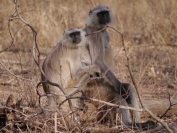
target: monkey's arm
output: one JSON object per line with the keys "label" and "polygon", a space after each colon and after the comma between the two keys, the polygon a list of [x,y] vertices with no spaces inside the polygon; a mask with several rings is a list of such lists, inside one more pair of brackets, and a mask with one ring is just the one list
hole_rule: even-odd
{"label": "monkey's arm", "polygon": [[123,94],[121,93],[125,94],[126,92],[125,93],[126,89],[125,91],[124,88],[121,83],[116,77],[113,73],[109,68],[105,62],[104,59],[100,59],[100,58],[96,60],[95,63],[95,64],[99,66],[102,73],[105,74],[105,75],[107,78],[112,84],[118,92],[119,94]]}
{"label": "monkey's arm", "polygon": [[100,72],[100,67],[99,66],[94,64],[94,65],[83,66],[78,70],[76,74],[77,74],[78,78],[79,77],[84,74],[88,74],[86,73],[90,74],[94,72]]}

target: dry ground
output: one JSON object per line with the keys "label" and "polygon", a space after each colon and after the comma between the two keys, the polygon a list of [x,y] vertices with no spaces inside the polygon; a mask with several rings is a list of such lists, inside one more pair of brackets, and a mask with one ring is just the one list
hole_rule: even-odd
{"label": "dry ground", "polygon": [[[89,10],[98,5],[107,5],[112,11],[115,18],[115,22],[114,26],[124,34],[125,42],[130,60],[133,74],[139,88],[142,98],[148,105],[147,101],[157,101],[168,100],[169,94],[170,93],[172,101],[177,100],[177,42],[177,0],[163,0],[159,1],[155,0],[109,0],[109,2],[106,0],[83,0],[52,0],[40,1],[34,0],[30,1],[24,0],[18,0],[19,10],[23,19],[29,23],[38,32],[37,41],[40,50],[42,54],[40,62],[42,63],[46,55],[57,43],[61,38],[63,31],[72,27],[79,27],[83,29]],[[33,43],[32,34],[29,28],[23,24],[20,20],[16,19],[10,22],[10,30],[15,43],[5,52],[0,53],[0,62],[2,63],[0,66],[0,99],[1,103],[5,103],[9,95],[14,94],[16,101],[22,98],[26,106],[34,107],[37,103],[37,96],[35,88],[36,84],[40,81],[40,73],[32,57],[32,47]],[[121,42],[120,35],[109,28],[109,32],[111,37],[110,44],[113,49],[115,65],[115,73],[118,79],[123,82],[128,82],[132,83],[126,65],[125,54]],[[9,33],[8,24],[8,19],[14,12],[14,4],[12,0],[1,1],[0,8],[0,51],[8,47],[12,39]],[[177,124],[177,110],[171,110],[169,121],[170,120]]]}

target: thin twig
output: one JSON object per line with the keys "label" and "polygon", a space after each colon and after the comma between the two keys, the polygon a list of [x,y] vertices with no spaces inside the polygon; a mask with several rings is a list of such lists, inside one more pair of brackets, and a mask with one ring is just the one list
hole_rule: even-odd
{"label": "thin twig", "polygon": [[1,105],[0,104],[0,108],[5,109],[11,110],[20,114],[28,118],[31,117],[37,116],[39,113],[36,113],[31,115],[27,115],[20,111],[12,108],[13,107],[9,107]]}
{"label": "thin twig", "polygon": [[152,116],[150,117],[152,117],[156,120],[161,124],[162,124],[165,129],[170,133],[174,133],[173,132],[168,126],[167,123],[164,122],[164,120],[160,119],[156,116],[148,109],[145,107],[140,96],[139,90],[137,85],[135,81],[132,73],[130,64],[129,59],[126,48],[124,42],[124,37],[122,33],[113,27],[107,24],[107,26],[100,30],[89,34],[85,35],[86,36],[98,33],[104,30],[108,27],[112,28],[114,30],[120,34],[122,39],[122,43],[125,53],[127,61],[127,65],[130,76],[133,83],[137,92],[138,97],[141,105],[145,110],[147,112]]}
{"label": "thin twig", "polygon": [[169,96],[168,99],[170,104],[168,108],[165,112],[160,118],[161,119],[164,117],[171,108],[172,106],[177,105],[177,103],[174,103],[174,105],[171,101],[171,97],[169,92]]}
{"label": "thin twig", "polygon": [[122,33],[113,27],[109,25],[106,25],[109,27],[113,29],[121,35],[122,39],[122,44],[124,48],[125,53],[127,61],[127,65],[130,76],[133,83],[137,92],[138,97],[140,101],[141,106],[145,109],[146,113],[147,111],[151,116],[152,117],[161,124],[162,124],[162,125],[169,133],[173,133],[173,131],[169,128],[167,123],[165,123],[163,119],[160,119],[148,109],[145,107],[143,103],[140,95],[139,90],[134,78],[132,73],[130,64],[127,52],[126,47],[124,43],[124,37]]}
{"label": "thin twig", "polygon": [[8,47],[1,51],[0,52],[1,53],[7,50],[13,45],[14,41],[14,36],[13,38],[12,33],[10,27],[10,22],[14,19],[16,19],[16,15],[17,11],[16,8],[14,12],[9,18],[8,21],[8,29],[11,39],[11,41]]}
{"label": "thin twig", "polygon": [[20,79],[28,81],[33,82],[31,79],[27,79],[16,75],[9,70],[0,60],[0,64],[13,76],[17,78],[21,78]]}
{"label": "thin twig", "polygon": [[[20,14],[18,10],[19,6],[18,3],[17,5],[18,0],[14,0],[15,7],[16,13],[20,20],[30,28],[33,34],[33,53],[32,51],[33,55],[33,58],[42,75],[46,78],[47,83],[51,84],[49,85],[53,85],[57,87],[59,88],[57,89],[60,89],[66,98],[67,100],[67,95],[63,88],[63,87],[56,83],[54,83],[51,81],[49,79],[45,74],[41,67],[40,66],[40,53],[37,43],[36,38],[37,40],[37,33],[32,26],[23,19]],[[70,99],[68,99],[69,106],[71,110],[72,111],[73,111],[72,107],[72,103]],[[77,126],[78,126],[80,130],[82,130],[80,126],[76,120],[74,119],[77,124]],[[37,50],[38,55],[36,58],[36,54],[35,52]],[[37,93],[39,94],[38,91]],[[37,88],[36,89],[37,91]],[[39,96],[40,98],[40,95]],[[40,104],[40,101],[39,102]]]}
{"label": "thin twig", "polygon": [[108,26],[105,26],[105,27],[95,32],[89,33],[88,33],[84,36],[88,36],[91,35],[96,34],[105,30]]}
{"label": "thin twig", "polygon": [[144,110],[140,109],[139,109],[127,106],[119,105],[108,102],[93,98],[87,97],[87,96],[73,97],[72,96],[79,92],[83,92],[82,91],[76,90],[75,92],[68,96],[68,99],[65,99],[65,100],[61,102],[59,106],[60,106],[69,99],[77,99],[78,97],[78,99],[82,98],[88,100],[101,103],[112,107],[121,108],[123,109],[136,111],[141,112]]}
{"label": "thin twig", "polygon": [[[32,26],[25,21],[21,16],[19,13],[18,8],[19,8],[18,3],[17,5],[18,0],[14,0],[15,6],[15,10],[17,11],[15,11],[20,20],[32,30],[33,36],[33,58],[40,71],[45,77],[46,78],[48,83],[57,87],[62,91],[65,96],[66,94],[60,85],[52,82],[49,80],[41,68],[39,63],[40,57],[40,53],[37,43],[36,39],[37,41],[37,33]],[[37,50],[38,54],[38,56],[36,60],[36,55],[35,50]]]}
{"label": "thin twig", "polygon": [[[37,33],[32,26],[25,21],[21,16],[18,10],[19,6],[18,4],[18,0],[14,0],[15,7],[15,11],[14,13],[9,20],[13,19],[14,16],[21,20],[24,24],[30,28],[33,34],[33,57],[34,61],[38,67],[40,71],[44,76],[46,79],[48,84],[49,83],[51,85],[53,85],[59,88],[65,96],[67,96],[62,87],[58,84],[51,82],[47,77],[43,71],[40,66],[39,59],[40,61],[40,53],[37,43],[36,38],[37,40]],[[12,45],[13,43],[13,39],[12,34],[10,28],[10,20],[9,23],[9,32],[12,39]],[[38,54],[37,58],[36,59],[36,55],[35,51],[37,50]],[[68,99],[69,105],[72,105],[71,101],[69,100]],[[5,49],[5,50],[9,48],[9,47]],[[39,94],[38,91],[37,93]]]}
{"label": "thin twig", "polygon": [[55,112],[54,121],[55,133],[57,133],[57,112]]}
{"label": "thin twig", "polygon": [[142,104],[142,100],[140,96],[139,90],[135,81],[132,73],[131,70],[129,59],[127,52],[126,47],[124,43],[124,37],[122,33],[120,31],[109,25],[106,25],[109,27],[113,29],[121,35],[122,39],[122,43],[125,53],[128,65],[127,63],[127,65],[130,76],[134,85],[137,92],[138,98],[140,99],[140,103],[142,107],[143,102]]}

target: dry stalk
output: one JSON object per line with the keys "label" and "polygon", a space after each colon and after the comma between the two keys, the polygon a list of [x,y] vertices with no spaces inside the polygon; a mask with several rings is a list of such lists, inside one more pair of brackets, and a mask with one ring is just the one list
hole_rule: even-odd
{"label": "dry stalk", "polygon": [[55,112],[54,119],[55,129],[55,133],[57,133],[57,112]]}
{"label": "dry stalk", "polygon": [[105,27],[95,32],[89,33],[88,35],[88,33],[84,36],[88,36],[91,35],[96,34],[105,30],[108,26],[105,26]]}
{"label": "dry stalk", "polygon": [[[19,6],[17,2],[18,2],[18,0],[14,0],[15,7],[15,11],[14,15],[15,13],[18,19],[19,19],[27,26],[32,30],[33,36],[33,58],[40,71],[45,77],[47,79],[47,83],[49,83],[51,85],[58,87],[62,92],[65,96],[67,96],[62,87],[58,84],[51,82],[47,77],[43,71],[40,66],[40,61],[39,63],[40,57],[40,53],[37,43],[36,38],[37,40],[37,33],[32,26],[25,21],[21,16],[18,10]],[[37,49],[38,55],[37,60],[36,58],[36,54],[35,52]],[[71,101],[67,101],[69,102],[70,105],[71,103]]]}
{"label": "dry stalk", "polygon": [[108,27],[114,30],[120,34],[122,39],[122,43],[125,53],[125,54],[127,61],[127,65],[130,76],[133,83],[137,92],[138,97],[141,105],[144,110],[150,114],[152,118],[153,118],[161,124],[169,133],[173,133],[173,131],[169,128],[167,123],[164,122],[164,120],[159,118],[148,109],[145,107],[143,103],[140,95],[139,90],[134,78],[132,73],[130,64],[129,59],[127,52],[126,47],[124,43],[124,37],[122,33],[113,27],[107,24],[105,27],[98,31],[85,35],[86,36],[98,33],[104,30]]}
{"label": "dry stalk", "polygon": [[33,83],[34,82],[30,79],[27,79],[20,76],[18,76],[13,73],[0,61],[0,64],[13,76],[17,78],[19,78],[23,80],[29,81]]}
{"label": "dry stalk", "polygon": [[96,98],[91,98],[86,96],[76,97],[72,97],[72,95],[74,95],[79,92],[80,92],[84,95],[85,94],[81,91],[77,90],[71,94],[70,95],[69,97],[60,103],[60,105],[61,105],[69,99],[76,99],[77,97],[77,99],[81,98],[92,101],[100,103],[113,107],[120,108],[128,110],[136,111],[141,112],[144,110],[140,109],[139,109],[127,106],[119,105],[108,102],[102,100],[94,99]]}
{"label": "dry stalk", "polygon": [[29,118],[30,116],[30,118],[38,115],[40,113],[36,113],[32,115],[27,115],[20,111],[16,109],[11,108],[13,107],[9,107],[1,105],[0,104],[0,108],[5,109],[11,110],[20,114],[26,117],[27,118]]}
{"label": "dry stalk", "polygon": [[137,92],[137,94],[139,98],[141,106],[145,109],[144,110],[150,114],[152,118],[153,118],[161,124],[169,133],[173,133],[173,131],[169,128],[167,123],[164,122],[164,120],[159,118],[148,109],[145,107],[143,103],[140,95],[139,90],[134,78],[131,70],[131,66],[129,60],[129,58],[127,52],[126,47],[124,43],[124,37],[122,33],[113,27],[109,25],[106,25],[111,28],[120,34],[122,38],[122,43],[125,53],[125,54],[127,61],[127,65],[130,76],[133,83]]}
{"label": "dry stalk", "polygon": [[[24,24],[30,28],[33,34],[33,53],[32,51],[34,61],[41,73],[45,76],[46,80],[46,84],[47,83],[54,86],[58,87],[58,89],[60,89],[66,98],[67,99],[68,97],[63,88],[59,84],[55,83],[54,83],[48,79],[48,78],[45,74],[40,66],[40,53],[37,43],[37,33],[32,26],[28,23],[22,18],[20,13],[19,12],[18,7],[19,9],[18,0],[14,0],[15,10],[15,11],[11,17],[10,16],[8,25],[9,27],[9,31],[11,38],[12,42],[9,47],[4,50],[2,51],[0,51],[0,53],[8,49],[10,49],[8,48],[13,44],[14,40],[14,39],[11,32],[10,27],[10,20],[17,19],[18,19],[24,23]],[[72,104],[69,98],[68,101],[71,111],[73,111],[72,106]],[[80,125],[79,126],[78,122],[76,122],[78,127],[79,127],[80,131],[81,130]],[[39,91],[37,91],[37,93],[39,96],[40,97],[41,97]],[[37,88],[41,82],[37,84],[36,91],[37,89]],[[36,55],[36,50],[37,52],[37,58]],[[74,120],[76,121],[75,118]],[[42,96],[44,96],[43,94]]]}
{"label": "dry stalk", "polygon": [[109,106],[113,107],[122,108],[123,109],[136,111],[141,112],[144,110],[140,109],[139,109],[127,106],[119,105],[114,104],[109,102],[107,102],[100,100],[94,98],[84,97],[85,99],[97,102],[102,103]]}
{"label": "dry stalk", "polygon": [[165,112],[160,118],[161,119],[164,117],[171,108],[172,106],[177,105],[177,103],[172,103],[170,94],[169,92],[169,96],[168,99],[170,104],[168,108]]}

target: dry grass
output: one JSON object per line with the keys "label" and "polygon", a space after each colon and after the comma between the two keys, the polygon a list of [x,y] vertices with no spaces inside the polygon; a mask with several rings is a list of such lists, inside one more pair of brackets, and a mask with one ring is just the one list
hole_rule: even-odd
{"label": "dry grass", "polygon": [[[59,42],[64,31],[72,27],[77,27],[84,28],[86,20],[89,10],[100,4],[108,6],[113,12],[115,19],[115,27],[123,33],[125,37],[125,42],[131,62],[132,70],[141,92],[144,100],[151,99],[164,99],[168,97],[168,92],[172,93],[174,99],[177,99],[177,95],[174,95],[175,90],[167,88],[168,84],[171,83],[177,85],[177,53],[177,7],[177,1],[175,0],[130,0],[106,0],[57,0],[48,0],[40,2],[36,0],[18,0],[19,9],[24,20],[28,22],[37,31],[38,35],[37,40],[40,50],[43,54],[41,61],[41,64],[45,56],[51,49],[54,46]],[[10,24],[10,28],[12,32],[12,36],[14,37],[14,43],[8,51],[0,54],[0,61],[12,72],[16,75],[32,80],[32,83],[15,77],[7,71],[4,67],[0,66],[0,99],[2,103],[5,102],[9,94],[14,94],[17,99],[23,98],[25,104],[32,106],[36,105],[37,97],[35,90],[35,86],[40,80],[40,74],[32,58],[32,34],[29,28],[25,26],[19,20],[15,19]],[[122,82],[131,82],[126,66],[126,63],[123,49],[121,43],[120,37],[117,33],[110,29],[109,32],[111,37],[110,44],[113,49],[115,64],[115,74]],[[14,4],[12,0],[5,0],[1,2],[0,9],[0,51],[8,46],[11,40],[8,28],[8,22],[9,16],[13,14],[14,10]]]}

